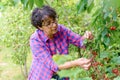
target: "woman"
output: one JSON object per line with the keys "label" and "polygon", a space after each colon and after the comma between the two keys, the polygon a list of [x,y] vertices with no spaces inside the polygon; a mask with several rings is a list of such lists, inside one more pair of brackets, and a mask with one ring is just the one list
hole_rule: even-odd
{"label": "woman", "polygon": [[86,31],[86,33],[82,36],[81,36],[73,32],[69,29],[64,26],[57,23],[57,15],[54,9],[48,6],[44,6],[41,8],[35,8],[32,13],[31,18],[31,22],[33,26],[37,28],[37,30],[31,35],[30,42],[30,47],[32,52],[33,58],[33,59],[30,71],[28,78],[28,80],[50,80],[55,73],[60,70],[68,69],[74,67],[80,67],[86,70],[88,70],[90,68],[92,59],[81,58],[71,61],[63,63],[62,65],[58,65],[53,61],[52,56],[56,54],[56,53],[63,54],[68,54],[68,50],[69,44],[72,44],[81,48],[84,48],[83,41],[85,39],[92,39],[93,37],[91,33],[92,32]]}

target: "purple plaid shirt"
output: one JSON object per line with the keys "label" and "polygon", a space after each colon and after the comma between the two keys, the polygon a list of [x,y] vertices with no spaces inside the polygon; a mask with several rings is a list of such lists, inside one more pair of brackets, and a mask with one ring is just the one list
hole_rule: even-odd
{"label": "purple plaid shirt", "polygon": [[68,50],[69,44],[72,44],[79,47],[82,47],[83,45],[81,38],[81,36],[73,32],[62,25],[58,25],[58,32],[54,35],[54,39],[53,40],[49,39],[48,38],[44,33],[44,32],[40,30],[36,30],[32,35],[30,39],[30,47],[33,54],[33,59],[31,67],[28,78],[28,80],[50,80],[53,74],[54,73],[58,71],[58,67],[56,63],[53,61],[52,56],[56,54],[56,50],[59,51],[60,54],[68,54]]}

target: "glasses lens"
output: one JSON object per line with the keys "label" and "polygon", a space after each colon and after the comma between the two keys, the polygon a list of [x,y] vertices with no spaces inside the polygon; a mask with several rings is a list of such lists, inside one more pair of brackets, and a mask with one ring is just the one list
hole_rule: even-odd
{"label": "glasses lens", "polygon": [[52,20],[47,21],[49,20],[44,20],[43,19],[42,26],[53,26],[53,24],[57,24],[58,18],[55,18],[52,22]]}

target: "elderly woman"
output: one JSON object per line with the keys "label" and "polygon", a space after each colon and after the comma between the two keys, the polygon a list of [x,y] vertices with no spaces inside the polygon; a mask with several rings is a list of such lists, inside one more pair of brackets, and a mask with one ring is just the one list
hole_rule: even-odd
{"label": "elderly woman", "polygon": [[[72,61],[66,62],[60,65],[58,65],[53,61],[52,56],[58,53],[64,55],[68,54],[69,43],[70,44],[72,44],[81,48],[83,48],[84,47],[83,42],[84,39],[92,39],[93,37],[90,31],[86,31],[86,33],[82,36],[79,35],[73,32],[69,29],[64,26],[65,25],[58,24],[57,19],[57,15],[54,9],[48,6],[44,6],[41,8],[35,8],[32,13],[31,18],[31,22],[33,26],[37,29],[31,36],[30,41],[30,47],[32,52],[33,58],[33,59],[30,71],[28,76],[28,80],[50,80],[54,74],[58,71],[71,68],[74,67],[80,67],[86,70],[88,70],[90,68],[92,59],[80,58]],[[68,80],[68,78],[65,79]]]}

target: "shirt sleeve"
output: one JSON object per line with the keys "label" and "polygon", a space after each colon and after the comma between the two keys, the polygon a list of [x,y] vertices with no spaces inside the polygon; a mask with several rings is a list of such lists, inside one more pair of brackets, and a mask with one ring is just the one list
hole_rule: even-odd
{"label": "shirt sleeve", "polygon": [[56,63],[53,61],[52,56],[51,56],[49,51],[47,50],[45,44],[41,41],[33,38],[31,39],[30,40],[30,47],[33,54],[33,58],[36,59],[37,59],[45,65],[46,67],[47,68],[52,71],[55,72],[59,71],[58,70],[58,67]]}
{"label": "shirt sleeve", "polygon": [[72,44],[81,48],[84,48],[85,46],[83,43],[83,41],[80,35],[73,32],[72,30],[65,28],[65,31],[67,35],[68,42]]}

